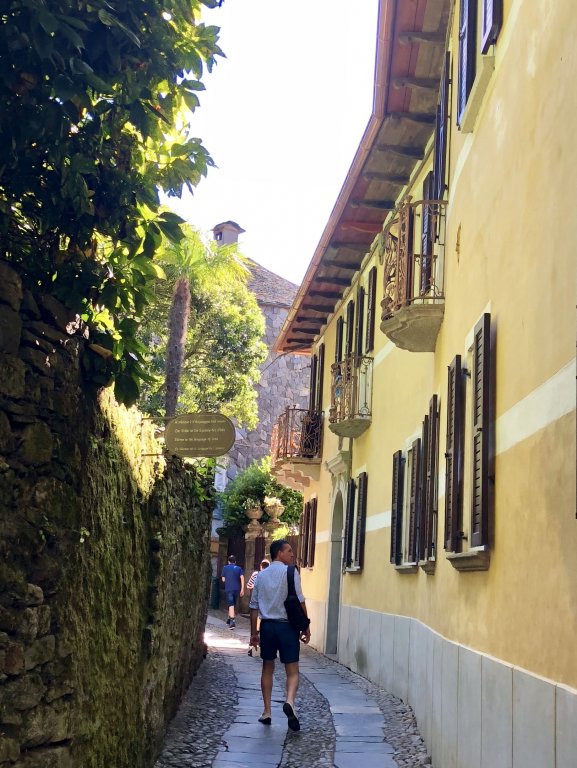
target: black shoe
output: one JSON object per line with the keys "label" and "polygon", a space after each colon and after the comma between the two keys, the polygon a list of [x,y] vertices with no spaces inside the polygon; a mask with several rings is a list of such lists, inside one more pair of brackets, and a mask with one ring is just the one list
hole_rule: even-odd
{"label": "black shoe", "polygon": [[295,732],[300,730],[300,724],[292,705],[287,702],[283,703],[283,713],[287,716],[288,720],[288,728]]}
{"label": "black shoe", "polygon": [[231,620],[229,616],[226,621],[227,626],[230,625]]}
{"label": "black shoe", "polygon": [[231,619],[229,623],[229,629],[235,629],[235,620],[233,619]]}
{"label": "black shoe", "polygon": [[248,651],[248,656],[252,657],[253,656],[253,652],[252,648],[249,648]]}

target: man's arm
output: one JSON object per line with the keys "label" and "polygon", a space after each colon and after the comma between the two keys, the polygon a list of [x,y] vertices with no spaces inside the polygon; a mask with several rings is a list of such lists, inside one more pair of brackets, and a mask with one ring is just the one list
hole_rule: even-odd
{"label": "man's arm", "polygon": [[[305,599],[302,593],[301,583],[300,579],[300,575],[295,568],[295,591],[298,597],[302,607],[304,614],[308,617]],[[310,640],[311,633],[310,632],[310,623],[306,630],[300,633],[300,639],[303,643],[308,644]]]}
{"label": "man's arm", "polygon": [[258,608],[250,608],[251,634],[250,645],[254,647],[259,647],[259,633],[257,629],[258,612]]}
{"label": "man's arm", "polygon": [[241,591],[240,589],[240,597],[243,597],[244,593],[244,585],[245,583],[244,576],[242,573],[240,576]]}

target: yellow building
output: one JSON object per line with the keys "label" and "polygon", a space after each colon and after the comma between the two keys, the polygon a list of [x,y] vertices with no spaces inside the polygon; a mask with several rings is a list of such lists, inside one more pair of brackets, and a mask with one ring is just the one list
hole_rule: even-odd
{"label": "yellow building", "polygon": [[374,111],[277,344],[278,350],[313,354],[309,410],[290,409],[279,417],[273,448],[277,477],[304,489],[302,572],[315,645],[411,704],[436,768],[577,768],[577,571],[575,361],[576,250],[573,223],[577,170],[577,47],[577,17],[574,0],[380,0]]}

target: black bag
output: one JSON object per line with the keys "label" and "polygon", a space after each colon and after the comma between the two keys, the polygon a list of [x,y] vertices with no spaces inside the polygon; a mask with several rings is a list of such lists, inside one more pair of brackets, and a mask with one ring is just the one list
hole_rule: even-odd
{"label": "black bag", "polygon": [[306,615],[303,609],[300,601],[296,593],[294,579],[295,565],[287,567],[288,595],[284,603],[289,623],[297,632],[301,633],[307,630],[310,624],[310,620]]}

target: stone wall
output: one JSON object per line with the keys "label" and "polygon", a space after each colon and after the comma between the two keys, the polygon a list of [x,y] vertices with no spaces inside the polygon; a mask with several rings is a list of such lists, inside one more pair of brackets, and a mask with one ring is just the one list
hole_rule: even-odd
{"label": "stone wall", "polygon": [[0,262],[0,767],[5,768],[142,768],[152,765],[166,727],[202,658],[210,566],[208,549],[211,509],[206,499],[211,483],[178,460],[168,462],[156,455],[160,449],[150,426],[143,425],[137,411],[116,407],[108,391],[89,397],[81,375],[83,357],[91,354],[87,329],[49,296],[30,295],[11,268]]}
{"label": "stone wall", "polygon": [[227,472],[230,479],[256,459],[260,459],[270,453],[273,426],[280,415],[289,405],[307,409],[310,378],[310,358],[306,355],[279,355],[270,351],[282,327],[288,313],[288,305],[258,303],[266,319],[266,328],[263,340],[269,349],[269,354],[261,369],[261,380],[256,386],[258,397],[258,425],[254,431],[238,430],[241,434],[230,453]]}

